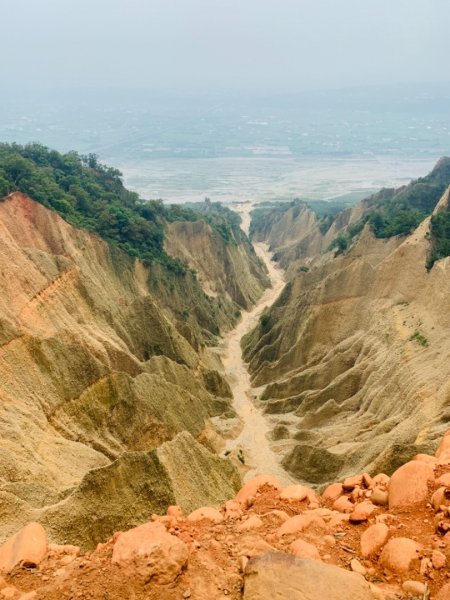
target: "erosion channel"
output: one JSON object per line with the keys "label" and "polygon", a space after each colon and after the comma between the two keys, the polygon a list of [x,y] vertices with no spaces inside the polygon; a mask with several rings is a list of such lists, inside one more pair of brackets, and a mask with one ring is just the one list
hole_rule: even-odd
{"label": "erosion channel", "polygon": [[[257,405],[258,401],[254,390],[251,385],[251,381],[247,366],[242,357],[241,340],[248,332],[256,326],[264,309],[275,301],[283,288],[285,282],[282,270],[275,265],[266,244],[254,243],[255,251],[267,267],[272,287],[266,290],[256,305],[249,312],[243,311],[241,320],[237,326],[225,336],[220,348],[220,354],[224,366],[226,378],[232,390],[234,407],[241,420],[242,428],[238,436],[228,442],[226,452],[234,452],[246,466],[245,480],[262,473],[274,475],[284,484],[292,482],[292,478],[282,467],[275,453],[271,448],[268,437],[270,429],[267,419]],[[248,235],[250,223],[250,212],[253,206],[248,203],[236,206],[235,210],[239,213],[242,219],[241,227]]]}

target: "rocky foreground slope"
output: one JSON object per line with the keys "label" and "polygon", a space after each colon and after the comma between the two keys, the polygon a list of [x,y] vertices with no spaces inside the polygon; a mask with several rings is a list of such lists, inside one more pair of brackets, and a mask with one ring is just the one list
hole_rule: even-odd
{"label": "rocky foreground slope", "polygon": [[441,441],[435,456],[421,454],[402,466],[390,477],[382,473],[371,476],[365,473],[331,484],[320,497],[310,488],[298,485],[281,488],[274,477],[260,476],[247,483],[234,498],[218,508],[202,507],[185,516],[179,506],[170,506],[165,516],[153,515],[149,522],[124,532],[118,532],[90,553],[83,553],[78,546],[49,544],[45,529],[37,523],[30,523],[0,547],[0,597],[25,600],[101,599],[216,600],[223,598],[253,600],[421,600],[448,600],[450,595],[450,436],[449,431]]}
{"label": "rocky foreground slope", "polygon": [[[241,483],[238,474],[228,461],[219,458],[198,442],[212,417],[233,416],[229,387],[204,350],[220,327],[225,330],[237,321],[238,310],[250,304],[267,284],[264,267],[247,246],[235,242],[231,247],[221,238],[215,241],[222,254],[233,253],[237,269],[244,264],[247,274],[245,283],[236,272],[235,295],[223,283],[214,298],[207,295],[191,271],[177,275],[157,263],[147,266],[87,231],[74,228],[54,212],[17,192],[0,201],[0,538],[4,538],[29,520],[43,522],[53,539],[90,547],[119,528],[133,526],[148,519],[152,513],[175,503],[190,511],[206,502],[219,503],[233,495]],[[205,226],[202,240],[208,244],[213,232]],[[234,278],[231,264],[229,278]]]}

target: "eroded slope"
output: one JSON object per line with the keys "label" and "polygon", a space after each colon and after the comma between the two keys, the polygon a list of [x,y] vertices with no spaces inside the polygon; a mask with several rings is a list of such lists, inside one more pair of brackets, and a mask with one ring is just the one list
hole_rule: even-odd
{"label": "eroded slope", "polygon": [[438,261],[429,273],[425,267],[430,248],[428,218],[410,236],[375,239],[368,225],[349,251],[332,258],[321,258],[310,271],[293,270],[288,284],[263,321],[245,340],[245,357],[249,361],[254,385],[267,385],[262,395],[265,410],[272,415],[276,424],[273,431],[274,445],[285,456],[283,465],[299,478],[318,484],[359,469],[391,471],[400,463],[419,451],[433,449],[437,438],[448,425],[449,413],[449,322],[448,310],[450,262],[448,258]]}
{"label": "eroded slope", "polygon": [[[88,232],[73,228],[56,214],[18,192],[0,202],[0,491],[2,498],[2,535],[37,510],[39,519],[48,523],[58,540],[58,522],[76,521],[96,514],[96,504],[100,512],[91,532],[75,526],[72,538],[84,544],[142,517],[139,507],[145,506],[145,519],[155,509],[175,500],[193,509],[203,496],[220,501],[231,494],[238,483],[232,468],[200,446],[197,441],[210,417],[232,413],[227,384],[202,358],[202,347],[211,334],[201,319],[204,313],[212,323],[221,314],[224,327],[236,319],[207,298],[191,273],[180,275],[165,274],[160,265],[146,267]],[[183,476],[198,481],[198,469],[204,472],[197,496],[183,495],[183,486],[176,480],[175,457],[180,443],[184,455],[196,458],[191,469],[184,469]],[[177,320],[175,306],[162,304],[167,293],[187,305],[201,299],[188,321]],[[191,288],[197,295],[187,296]]]}

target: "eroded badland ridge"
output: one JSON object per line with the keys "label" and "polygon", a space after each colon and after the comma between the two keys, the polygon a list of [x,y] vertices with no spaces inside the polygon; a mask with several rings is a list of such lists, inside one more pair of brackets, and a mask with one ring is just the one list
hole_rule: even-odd
{"label": "eroded badland ridge", "polygon": [[[245,353],[255,386],[267,385],[262,394],[264,409],[274,420],[273,437],[284,457],[283,465],[298,477],[318,484],[362,470],[391,472],[400,464],[418,452],[434,450],[448,422],[449,374],[449,258],[432,263],[430,259],[443,244],[436,227],[448,214],[450,159],[443,159],[429,176],[400,190],[386,190],[338,216],[330,223],[320,219],[304,204],[268,213],[255,229],[255,236],[268,241],[288,270],[288,284],[255,330],[245,338]],[[426,211],[436,216],[424,218]]]}
{"label": "eroded badland ridge", "polygon": [[[154,512],[176,501],[189,510],[209,501],[216,504],[233,494],[240,480],[230,463],[219,458],[197,442],[211,416],[233,415],[229,387],[211,363],[201,333],[209,341],[208,320],[221,316],[223,328],[236,320],[228,307],[247,306],[267,285],[265,271],[255,255],[235,241],[231,249],[237,269],[244,263],[248,278],[228,292],[224,283],[217,298],[224,308],[211,305],[199,284],[188,274],[182,277],[158,276],[159,267],[146,267],[91,234],[72,227],[57,214],[17,192],[0,202],[1,343],[0,358],[1,461],[2,531],[5,536],[31,518],[47,524],[55,538],[85,544],[96,543],[115,530],[146,519]],[[164,297],[171,293],[190,310],[189,319],[179,321]],[[203,243],[211,245],[212,230],[206,226],[202,234]],[[220,237],[222,256],[227,254],[227,244]]]}
{"label": "eroded badland ridge", "polygon": [[[98,164],[94,156],[59,155],[37,145],[0,147],[0,291],[0,537],[6,541],[0,548],[0,595],[6,598],[109,598],[200,599],[233,598],[282,600],[448,598],[450,464],[449,441],[449,352],[450,159],[441,159],[431,174],[398,190],[383,190],[352,208],[322,215],[304,203],[255,208],[248,237],[250,203],[237,207],[243,218],[214,203],[168,208],[157,202],[145,203],[123,188],[118,172]],[[269,262],[273,251],[279,266]]]}

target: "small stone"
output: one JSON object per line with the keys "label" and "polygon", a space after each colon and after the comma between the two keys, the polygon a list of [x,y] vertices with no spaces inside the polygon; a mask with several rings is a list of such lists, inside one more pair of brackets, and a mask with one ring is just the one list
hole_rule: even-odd
{"label": "small stone", "polygon": [[326,500],[335,500],[341,496],[343,492],[343,487],[341,483],[335,483],[330,485],[323,491],[322,498]]}
{"label": "small stone", "polygon": [[151,578],[157,583],[165,584],[173,582],[186,566],[188,558],[188,550],[186,544],[176,537],[168,533],[163,525],[158,522],[150,522],[123,533],[117,540],[114,546],[111,562],[131,569],[147,583]]}
{"label": "small stone", "polygon": [[252,515],[245,521],[239,524],[236,528],[237,531],[245,531],[257,529],[263,526],[263,521],[256,515]]}
{"label": "small stone", "polygon": [[334,536],[330,535],[325,535],[323,539],[325,545],[332,547],[336,545],[336,540]]}
{"label": "small stone", "polygon": [[315,527],[319,529],[326,529],[326,525],[324,520],[320,517],[316,515],[311,515],[303,514],[292,517],[282,524],[280,528],[276,531],[279,536],[288,535],[299,533],[303,531],[312,527]]}
{"label": "small stone", "polygon": [[[401,573],[409,571],[414,560],[419,559],[419,554],[422,548],[418,543],[410,539],[398,537],[400,538],[391,538],[384,547],[380,557],[380,564],[390,570],[397,573]],[[417,464],[420,464],[417,460]]]}
{"label": "small stone", "polygon": [[352,491],[356,486],[361,487],[363,479],[363,475],[356,475],[358,476],[354,476],[346,478],[343,483],[343,489],[346,491]]}
{"label": "small stone", "polygon": [[446,563],[446,555],[438,550],[433,550],[431,558],[432,564],[435,569],[441,569],[445,567]]}
{"label": "small stone", "polygon": [[215,523],[221,523],[223,520],[223,515],[216,509],[209,507],[202,507],[192,512],[188,517],[187,516],[188,521],[195,522],[203,520],[207,520],[211,521]]}
{"label": "small stone", "polygon": [[376,508],[371,502],[366,500],[362,502],[355,505],[354,510],[349,516],[349,520],[353,523],[357,523],[367,521],[372,514]]}
{"label": "small stone", "polygon": [[29,592],[24,594],[20,596],[19,600],[34,600],[37,596],[37,592],[35,591],[31,591]]}
{"label": "small stone", "polygon": [[362,480],[364,486],[369,489],[373,487],[374,485],[373,478],[368,473],[364,473],[362,477],[363,482]]}
{"label": "small stone", "polygon": [[378,523],[369,527],[361,536],[360,542],[361,548],[361,554],[363,558],[368,558],[374,555],[385,545],[388,540],[389,534],[389,530],[388,526],[382,523]]}
{"label": "small stone", "polygon": [[423,597],[426,592],[426,585],[421,582],[413,580],[407,580],[402,584],[402,588],[405,592],[416,595]]}
{"label": "small stone", "polygon": [[389,476],[383,473],[380,473],[373,477],[373,483],[378,486],[382,488],[386,488],[389,484],[390,478]]}
{"label": "small stone", "polygon": [[30,523],[5,542],[0,548],[0,571],[7,572],[11,572],[16,565],[23,564],[29,566],[37,566],[43,560],[47,553],[47,537],[44,529],[39,523]]}
{"label": "small stone", "polygon": [[422,576],[429,575],[429,571],[432,569],[432,563],[430,559],[426,557],[424,557],[420,562],[420,573]]}
{"label": "small stone", "polygon": [[233,500],[229,500],[224,504],[226,518],[239,518],[243,515],[241,505],[237,502]]}
{"label": "small stone", "polygon": [[291,553],[300,558],[303,558],[320,561],[321,559],[318,549],[314,545],[307,542],[301,539],[298,539],[289,546]]}
{"label": "small stone", "polygon": [[389,483],[389,509],[404,507],[426,502],[428,495],[428,485],[434,482],[434,470],[429,464],[419,461],[410,461],[402,466],[394,472]]}
{"label": "small stone", "polygon": [[444,435],[438,448],[434,456],[438,459],[438,464],[447,464],[450,460],[450,431],[447,431]]}
{"label": "small stone", "polygon": [[439,511],[441,506],[450,506],[450,488],[443,486],[436,490],[433,494],[431,499],[431,503],[435,511]]}
{"label": "small stone", "polygon": [[388,504],[388,492],[385,490],[383,490],[378,486],[373,489],[370,499],[372,503],[378,506],[384,506]]}
{"label": "small stone", "polygon": [[188,589],[183,593],[183,598],[186,599],[190,598],[192,594],[191,595],[191,591],[192,590]]}
{"label": "small stone", "polygon": [[367,569],[356,559],[352,559],[350,563],[351,570],[364,576],[367,574]]}
{"label": "small stone", "polygon": [[355,505],[349,501],[349,499],[345,496],[340,496],[333,504],[333,510],[343,513],[350,513],[354,511]]}
{"label": "small stone", "polygon": [[436,480],[436,484],[440,486],[449,487],[450,487],[450,472],[442,475]]}
{"label": "small stone", "polygon": [[238,560],[239,569],[242,573],[244,572],[249,559],[248,558],[247,556],[240,556]]}
{"label": "small stone", "polygon": [[264,516],[268,516],[272,515],[284,522],[288,520],[290,517],[285,511],[274,509]]}
{"label": "small stone", "polygon": [[242,489],[238,493],[235,498],[235,501],[245,505],[247,500],[255,496],[256,492],[262,487],[266,485],[270,486],[276,489],[276,490],[280,490],[281,488],[276,478],[270,475],[258,475],[246,483]]}
{"label": "small stone", "polygon": [[315,501],[316,497],[315,493],[312,489],[305,486],[299,485],[292,485],[283,489],[280,494],[280,499],[290,501],[301,501],[306,499],[310,501],[310,502]]}
{"label": "small stone", "polygon": [[181,507],[177,505],[172,505],[168,507],[167,512],[167,516],[174,517],[178,518],[183,516],[183,513]]}

